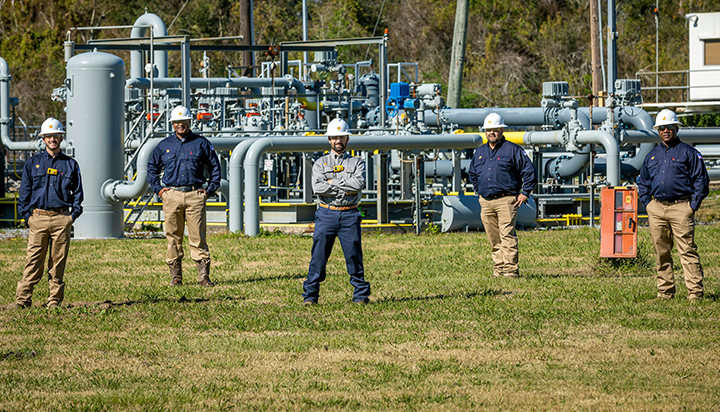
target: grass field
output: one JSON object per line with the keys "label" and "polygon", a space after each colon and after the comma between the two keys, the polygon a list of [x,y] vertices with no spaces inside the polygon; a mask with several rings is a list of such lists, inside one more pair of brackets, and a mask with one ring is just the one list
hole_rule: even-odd
{"label": "grass field", "polygon": [[[687,301],[677,254],[678,296],[672,301],[655,302],[654,260],[647,228],[640,228],[638,259],[617,263],[599,259],[599,231],[594,229],[520,231],[521,277],[517,279],[492,278],[488,243],[484,233],[406,236],[367,232],[363,237],[367,277],[373,289],[370,306],[350,304],[351,290],[338,244],[329,263],[329,278],[321,287],[321,305],[302,307],[300,294],[309,259],[312,238],[269,234],[258,238],[221,234],[209,236],[216,287],[208,290],[195,285],[193,267],[186,262],[186,286],[171,289],[164,259],[165,239],[142,239],[73,241],[66,273],[67,288],[64,309],[48,311],[40,307],[48,293],[45,280],[37,286],[33,308],[19,312],[0,309],[0,410],[69,410],[73,411],[144,410],[614,410],[720,410],[720,224],[698,226],[696,237],[706,275],[706,299],[693,306]],[[0,240],[0,306],[11,304],[24,262],[25,238]]]}

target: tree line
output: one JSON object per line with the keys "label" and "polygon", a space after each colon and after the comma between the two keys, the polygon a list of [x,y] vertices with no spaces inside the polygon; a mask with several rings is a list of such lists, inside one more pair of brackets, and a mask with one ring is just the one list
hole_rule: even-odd
{"label": "tree line", "polygon": [[[590,17],[590,0],[528,0],[521,2],[502,0],[470,0],[462,99],[462,107],[539,106],[543,81],[568,81],[571,95],[591,94]],[[187,35],[193,38],[239,36],[242,14],[238,1],[222,0],[117,1],[101,0],[0,0],[0,54],[8,63],[12,77],[11,96],[21,99],[16,112],[28,124],[38,124],[49,115],[64,119],[62,103],[50,101],[52,89],[60,86],[66,76],[62,45],[72,27],[114,26],[131,25],[145,11],[156,14],[164,20],[170,35]],[[379,36],[387,29],[390,37],[389,62],[415,62],[419,64],[420,81],[447,84],[456,4],[445,0],[307,0],[309,40]],[[656,29],[653,7],[657,2],[658,10],[659,70],[685,70],[688,66],[688,30],[685,14],[720,11],[720,0],[617,0],[618,78],[634,78],[639,70],[654,70]],[[254,0],[255,44],[277,44],[281,42],[302,40],[302,0]],[[242,66],[241,53],[211,54],[211,76],[227,76],[226,66]],[[70,34],[78,44],[92,39],[130,37],[130,29],[78,31]],[[364,46],[340,49],[339,59],[347,63],[377,57]],[[179,55],[170,51],[170,76],[179,76]],[[193,56],[193,71],[199,69],[201,56]],[[682,80],[668,77],[660,80],[668,84],[677,84]],[[602,20],[606,24],[606,2],[601,0]],[[129,68],[129,54],[120,51],[121,56]],[[680,97],[668,94],[664,98],[675,101]],[[257,54],[259,62],[266,57]]]}

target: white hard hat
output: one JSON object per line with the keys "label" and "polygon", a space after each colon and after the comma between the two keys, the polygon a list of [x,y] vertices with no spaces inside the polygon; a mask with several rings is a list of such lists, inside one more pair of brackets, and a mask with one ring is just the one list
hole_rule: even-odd
{"label": "white hard hat", "polygon": [[346,136],[350,135],[348,124],[344,120],[339,118],[335,118],[328,124],[327,129],[326,136]]}
{"label": "white hard hat", "polygon": [[662,126],[675,125],[680,125],[681,123],[678,119],[676,114],[672,111],[668,109],[662,109],[658,114],[656,118],[656,122],[653,128],[657,128]]}
{"label": "white hard hat", "polygon": [[495,113],[491,113],[485,118],[483,128],[486,129],[492,129],[503,128],[507,127],[502,118],[499,114]]}
{"label": "white hard hat", "polygon": [[185,121],[192,120],[191,114],[188,108],[184,106],[176,106],[171,113],[170,121],[172,122]]}
{"label": "white hard hat", "polygon": [[56,119],[51,117],[44,121],[41,127],[41,132],[40,130],[39,136],[54,134],[66,134],[60,121]]}

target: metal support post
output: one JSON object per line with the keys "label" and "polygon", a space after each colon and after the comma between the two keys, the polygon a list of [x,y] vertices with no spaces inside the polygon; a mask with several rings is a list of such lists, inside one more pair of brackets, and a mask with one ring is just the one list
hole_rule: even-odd
{"label": "metal support post", "polygon": [[461,196],[464,192],[464,188],[462,187],[461,170],[461,152],[456,149],[452,149],[452,161],[453,167],[452,188],[452,192],[458,192]]}
{"label": "metal support post", "polygon": [[190,80],[192,76],[191,68],[190,49],[190,44],[189,39],[186,35],[185,38],[181,43],[182,65],[182,101],[184,106],[191,109],[191,95]]}
{"label": "metal support post", "polygon": [[416,234],[417,235],[421,234],[422,222],[422,210],[421,187],[421,183],[424,179],[421,178],[422,155],[418,154],[415,158],[414,166],[415,172],[415,186],[414,184],[415,192],[414,196],[415,202],[415,212]]}
{"label": "metal support post", "polygon": [[302,157],[302,183],[303,203],[313,203],[312,177],[312,170],[313,166],[312,157],[312,153],[303,152]]}
{"label": "metal support post", "polygon": [[389,223],[388,212],[388,170],[387,153],[381,152],[373,156],[375,157],[375,166],[377,179],[376,179],[377,201],[376,199],[377,222],[379,224],[384,224]]}

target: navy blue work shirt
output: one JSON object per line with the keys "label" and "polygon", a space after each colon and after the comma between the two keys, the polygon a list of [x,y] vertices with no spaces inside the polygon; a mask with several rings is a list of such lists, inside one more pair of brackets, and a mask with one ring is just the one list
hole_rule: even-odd
{"label": "navy blue work shirt", "polygon": [[521,193],[528,198],[537,182],[535,167],[524,150],[518,145],[503,139],[495,145],[495,149],[491,149],[487,142],[476,149],[469,170],[470,180],[476,193],[485,198],[492,198],[506,193],[516,195]]}
{"label": "navy blue work shirt", "polygon": [[18,202],[18,211],[27,223],[34,209],[59,209],[68,207],[72,208],[71,215],[74,221],[83,213],[82,202],[84,198],[80,169],[77,161],[61,152],[53,156],[46,150],[29,158],[25,163],[22,176]]}
{"label": "navy blue work shirt", "polygon": [[[219,188],[221,176],[220,162],[210,142],[205,138],[191,132],[185,139],[178,138],[176,134],[171,135],[162,140],[155,148],[147,167],[148,176],[147,180],[153,191],[157,193],[165,186],[194,186],[200,188],[207,180],[208,184],[205,190],[211,197]],[[205,170],[206,166],[210,175],[209,179],[205,177]],[[163,168],[164,172],[161,185],[160,173]]]}
{"label": "navy blue work shirt", "polygon": [[668,201],[686,198],[690,199],[690,205],[693,210],[698,210],[702,201],[709,193],[709,177],[701,154],[693,147],[676,138],[668,145],[661,141],[646,157],[642,165],[639,177],[637,178],[638,194],[641,202],[646,206],[654,199]]}

